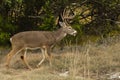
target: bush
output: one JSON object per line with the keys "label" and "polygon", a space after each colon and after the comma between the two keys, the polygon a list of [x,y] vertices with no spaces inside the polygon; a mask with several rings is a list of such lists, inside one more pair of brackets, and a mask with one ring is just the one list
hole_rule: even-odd
{"label": "bush", "polygon": [[3,45],[8,45],[9,41],[9,39],[14,32],[15,32],[16,26],[14,26],[7,21],[9,20],[3,19],[4,18],[0,16],[0,46]]}

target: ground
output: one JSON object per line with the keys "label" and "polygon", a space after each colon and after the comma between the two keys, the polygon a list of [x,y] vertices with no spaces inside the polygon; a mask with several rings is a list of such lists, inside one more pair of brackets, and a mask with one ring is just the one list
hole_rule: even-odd
{"label": "ground", "polygon": [[[19,54],[14,56],[12,60],[11,61],[10,67],[8,70],[4,65],[6,56],[10,49],[7,49],[1,50],[0,55],[0,80],[111,80],[109,79],[114,80],[120,79],[120,37],[115,38],[113,37],[114,38],[109,38],[96,43],[88,43],[84,45],[80,46],[76,45],[72,46],[66,46],[62,51],[58,49],[53,50],[52,53],[53,56],[52,61],[52,66],[49,66],[49,64],[48,60],[45,60],[42,65],[38,68],[36,67],[37,63],[41,60],[42,57],[39,50],[37,51],[29,51],[27,54],[27,59],[29,63],[33,68],[33,70],[30,70],[26,68],[26,67],[21,60]],[[116,74],[116,78],[115,76]]]}

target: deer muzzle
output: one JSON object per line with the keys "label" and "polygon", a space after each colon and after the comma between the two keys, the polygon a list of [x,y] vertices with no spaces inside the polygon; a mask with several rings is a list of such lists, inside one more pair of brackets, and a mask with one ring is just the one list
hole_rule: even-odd
{"label": "deer muzzle", "polygon": [[71,34],[74,36],[76,36],[77,32],[76,30]]}

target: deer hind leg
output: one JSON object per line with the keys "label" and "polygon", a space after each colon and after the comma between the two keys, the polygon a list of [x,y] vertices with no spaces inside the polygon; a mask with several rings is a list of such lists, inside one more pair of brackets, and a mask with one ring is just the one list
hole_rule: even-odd
{"label": "deer hind leg", "polygon": [[37,67],[38,67],[42,64],[45,59],[45,57],[46,49],[41,49],[42,54],[43,56],[42,60],[38,63]]}
{"label": "deer hind leg", "polygon": [[6,62],[5,66],[8,68],[9,68],[9,65],[12,58],[15,54],[19,53],[22,49],[20,48],[14,48],[7,54]]}
{"label": "deer hind leg", "polygon": [[22,55],[20,56],[25,65],[29,68],[28,69],[32,70],[32,67],[28,64],[26,54],[27,56],[27,49],[23,50],[22,51]]}

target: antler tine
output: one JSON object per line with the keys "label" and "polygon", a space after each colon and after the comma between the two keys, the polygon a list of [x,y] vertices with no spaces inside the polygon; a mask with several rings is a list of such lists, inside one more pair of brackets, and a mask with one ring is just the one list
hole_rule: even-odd
{"label": "antler tine", "polygon": [[65,16],[69,14],[66,14],[66,12],[67,6],[63,11],[63,15],[61,15],[62,20],[64,21],[66,25],[69,25],[68,22],[67,22],[65,17],[67,17]]}
{"label": "antler tine", "polygon": [[55,21],[55,25],[57,25],[58,24],[59,16],[58,16]]}
{"label": "antler tine", "polygon": [[[73,16],[74,13],[71,8],[70,9],[68,5],[63,11],[63,15],[61,15],[62,19],[65,23],[67,25],[69,25],[68,21],[73,19],[75,16],[74,14]],[[72,12],[72,16],[71,14]]]}

